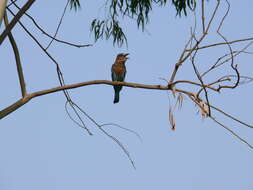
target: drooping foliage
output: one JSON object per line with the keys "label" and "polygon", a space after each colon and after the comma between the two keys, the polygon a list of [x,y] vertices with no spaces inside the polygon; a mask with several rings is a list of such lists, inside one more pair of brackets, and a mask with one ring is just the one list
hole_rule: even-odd
{"label": "drooping foliage", "polygon": [[[127,39],[125,34],[120,24],[120,19],[126,17],[136,20],[137,27],[144,30],[145,26],[149,21],[149,16],[154,5],[163,7],[169,3],[170,3],[175,7],[177,15],[182,16],[182,12],[186,16],[188,10],[194,10],[196,6],[196,0],[170,0],[172,1],[164,0],[108,0],[105,4],[109,4],[107,12],[108,17],[100,19],[96,18],[91,21],[91,30],[94,34],[95,41],[103,38],[108,39],[112,38],[114,44],[120,46],[125,43],[127,43]],[[70,7],[76,10],[80,7],[80,0],[70,0]]]}

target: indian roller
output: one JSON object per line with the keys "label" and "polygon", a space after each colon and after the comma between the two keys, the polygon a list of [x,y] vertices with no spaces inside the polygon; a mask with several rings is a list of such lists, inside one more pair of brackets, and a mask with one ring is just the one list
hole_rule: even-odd
{"label": "indian roller", "polygon": [[[115,61],[113,65],[112,64],[111,73],[112,81],[119,81],[123,82],[125,78],[126,72],[125,62],[127,61],[129,53],[123,54],[125,53],[122,53],[118,54]],[[113,85],[115,93],[114,98],[114,103],[118,103],[119,101],[119,95],[122,88],[122,86],[120,85]]]}

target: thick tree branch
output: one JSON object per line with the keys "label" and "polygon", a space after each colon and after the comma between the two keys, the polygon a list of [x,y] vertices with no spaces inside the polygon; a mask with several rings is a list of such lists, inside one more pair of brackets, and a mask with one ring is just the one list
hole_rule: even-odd
{"label": "thick tree branch", "polygon": [[10,23],[3,32],[0,36],[0,46],[4,40],[9,33],[19,20],[22,16],[31,6],[35,1],[36,0],[28,0],[25,5],[21,8],[15,16]]}
{"label": "thick tree branch", "polygon": [[[25,81],[24,78],[21,62],[18,48],[14,38],[11,32],[11,30],[8,35],[8,37],[12,46],[15,57],[17,69],[19,80],[22,96],[23,97],[25,97],[26,93]],[[6,13],[5,12],[4,19],[4,21],[7,28],[8,25],[8,18]]]}
{"label": "thick tree branch", "polygon": [[[4,109],[0,111],[0,119],[4,118],[5,117],[22,106],[28,102],[33,98],[49,94],[65,90],[72,89],[84,86],[93,85],[105,84],[106,85],[120,85],[128,87],[136,88],[140,88],[154,90],[172,90],[171,86],[155,85],[148,85],[136,83],[121,82],[104,80],[92,80],[94,81],[90,81],[73,84],[61,86],[44,90],[31,93],[22,98],[13,104]],[[184,90],[178,89],[172,89],[176,92],[180,92],[188,95],[189,96],[195,96],[195,94]]]}

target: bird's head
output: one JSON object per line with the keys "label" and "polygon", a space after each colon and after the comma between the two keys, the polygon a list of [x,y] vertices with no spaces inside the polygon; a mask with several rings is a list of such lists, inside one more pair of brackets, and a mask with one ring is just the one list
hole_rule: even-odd
{"label": "bird's head", "polygon": [[127,56],[130,54],[128,53],[127,53],[123,54],[125,53],[121,53],[117,55],[116,61],[123,62],[123,63],[127,61],[127,59],[129,59]]}

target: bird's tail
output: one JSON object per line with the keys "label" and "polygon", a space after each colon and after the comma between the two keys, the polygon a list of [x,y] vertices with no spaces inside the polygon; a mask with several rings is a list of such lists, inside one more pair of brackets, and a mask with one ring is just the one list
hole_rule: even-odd
{"label": "bird's tail", "polygon": [[118,103],[119,101],[119,95],[120,91],[119,90],[115,90],[114,101],[114,103]]}

